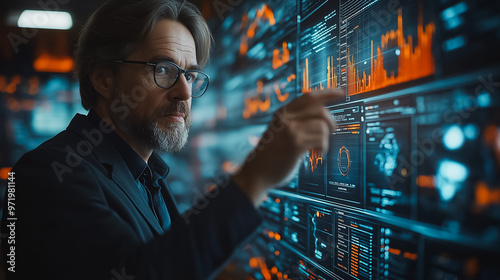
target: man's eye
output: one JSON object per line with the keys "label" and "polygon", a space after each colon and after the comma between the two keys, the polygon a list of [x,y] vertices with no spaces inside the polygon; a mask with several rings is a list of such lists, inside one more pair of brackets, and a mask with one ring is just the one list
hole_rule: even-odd
{"label": "man's eye", "polygon": [[189,82],[193,82],[196,77],[197,76],[193,73],[186,73],[185,76],[187,81]]}
{"label": "man's eye", "polygon": [[156,67],[156,73],[159,74],[165,75],[168,74],[168,69],[165,67]]}

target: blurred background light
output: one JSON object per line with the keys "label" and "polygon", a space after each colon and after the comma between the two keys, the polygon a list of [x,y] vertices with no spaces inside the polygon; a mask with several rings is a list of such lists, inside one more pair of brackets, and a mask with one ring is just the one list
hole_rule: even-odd
{"label": "blurred background light", "polygon": [[70,29],[73,25],[72,18],[70,14],[66,12],[56,11],[46,11],[30,10],[26,10],[21,13],[17,22],[18,27],[25,28],[49,29],[66,30]]}

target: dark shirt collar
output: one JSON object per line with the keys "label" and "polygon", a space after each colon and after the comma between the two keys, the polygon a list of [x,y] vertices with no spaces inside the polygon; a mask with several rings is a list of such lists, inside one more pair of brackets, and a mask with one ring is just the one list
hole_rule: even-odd
{"label": "dark shirt collar", "polygon": [[[169,168],[167,165],[156,152],[153,152],[148,161],[149,162],[149,166],[120,136],[113,131],[113,132],[104,135],[105,139],[114,145],[122,157],[133,177],[136,181],[142,175],[146,177],[147,181],[153,178],[153,174],[151,171],[155,172],[157,176],[154,177],[165,178],[169,172]],[[103,120],[91,109],[87,116],[88,121],[92,123],[94,126],[99,127],[99,123]]]}

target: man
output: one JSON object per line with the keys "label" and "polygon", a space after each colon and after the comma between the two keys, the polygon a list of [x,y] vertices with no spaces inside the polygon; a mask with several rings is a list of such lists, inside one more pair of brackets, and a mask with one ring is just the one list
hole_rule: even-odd
{"label": "man", "polygon": [[99,8],[90,18],[82,30],[75,55],[77,76],[80,83],[83,106],[91,112],[86,116],[76,115],[66,130],[22,157],[13,169],[15,180],[15,211],[4,211],[3,232],[10,232],[9,222],[15,224],[15,243],[11,247],[3,240],[8,279],[204,279],[214,275],[235,249],[258,225],[261,219],[256,209],[267,190],[289,176],[305,151],[313,148],[327,149],[329,134],[334,125],[323,105],[336,99],[339,93],[334,91],[318,95],[307,95],[297,99],[278,111],[258,146],[238,172],[207,197],[209,203],[202,209],[183,217],[178,212],[164,180],[170,170],[154,151],[173,152],[184,146],[191,121],[190,107],[193,97],[201,96],[208,85],[208,78],[200,69],[207,62],[211,37],[207,26],[197,9],[189,3],[166,0],[111,0]]}

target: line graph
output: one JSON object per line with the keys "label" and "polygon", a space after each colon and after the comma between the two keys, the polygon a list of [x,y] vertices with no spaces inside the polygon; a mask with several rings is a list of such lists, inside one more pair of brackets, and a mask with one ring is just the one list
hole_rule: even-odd
{"label": "line graph", "polygon": [[241,28],[246,30],[241,37],[240,42],[240,46],[239,51],[240,55],[246,55],[248,51],[248,42],[250,38],[254,38],[256,33],[257,27],[263,22],[267,21],[270,26],[275,25],[276,21],[274,14],[268,4],[263,4],[255,13],[250,24],[250,15],[247,13],[242,16]]}

